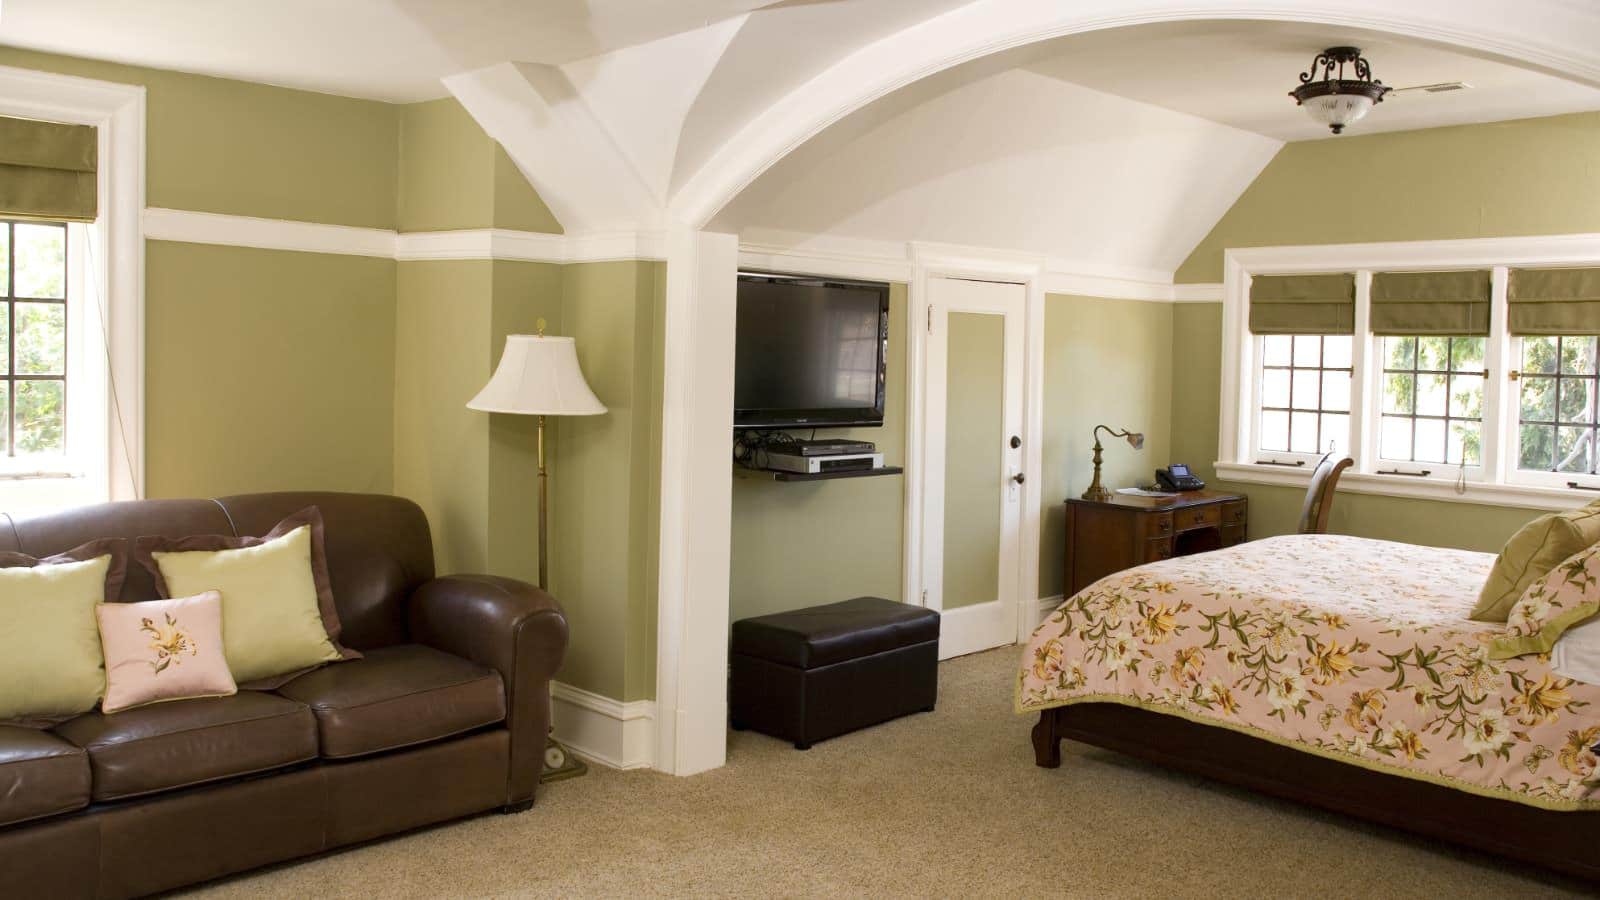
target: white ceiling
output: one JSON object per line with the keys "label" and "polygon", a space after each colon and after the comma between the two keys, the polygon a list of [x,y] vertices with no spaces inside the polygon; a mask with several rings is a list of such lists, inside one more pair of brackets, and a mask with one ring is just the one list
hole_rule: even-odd
{"label": "white ceiling", "polygon": [[509,60],[559,64],[686,31],[778,2],[774,0],[0,0],[0,44],[393,102],[409,102],[446,96],[441,77]]}
{"label": "white ceiling", "polygon": [[1420,41],[1359,30],[1291,22],[1215,21],[1155,24],[1074,35],[1030,48],[1032,71],[1287,141],[1328,138],[1333,135],[1298,108],[1288,94],[1319,50],[1340,44],[1362,47],[1376,77],[1394,89],[1460,80],[1473,85],[1470,90],[1433,94],[1417,91],[1393,93],[1346,133],[1357,134],[1493,121],[1600,109],[1600,90],[1546,74]]}

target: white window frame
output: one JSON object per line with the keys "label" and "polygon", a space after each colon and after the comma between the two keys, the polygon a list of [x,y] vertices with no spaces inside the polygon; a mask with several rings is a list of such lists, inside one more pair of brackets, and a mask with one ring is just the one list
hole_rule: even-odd
{"label": "white window frame", "polygon": [[[1253,381],[1251,404],[1249,408],[1251,419],[1251,450],[1247,455],[1255,464],[1289,468],[1297,468],[1309,466],[1319,460],[1326,448],[1310,453],[1303,452],[1270,450],[1260,447],[1257,431],[1259,427],[1263,410],[1262,403],[1266,367],[1263,363],[1252,367],[1251,377]],[[1347,453],[1356,444],[1356,435],[1354,418],[1359,394],[1359,384],[1354,375],[1354,367],[1357,341],[1352,340],[1352,377],[1349,415],[1351,419],[1351,427],[1347,442],[1351,446],[1339,448]],[[1261,358],[1265,351],[1264,335],[1251,334],[1254,358]],[[1321,400],[1319,395],[1319,413]]]}
{"label": "white window frame", "polygon": [[142,222],[145,199],[145,91],[144,87],[0,66],[0,115],[91,125],[97,128],[99,218],[93,223],[69,228],[69,266],[74,257],[88,268],[69,272],[69,382],[76,374],[68,415],[69,442],[77,439],[67,471],[42,477],[0,477],[0,512],[28,512],[109,500],[139,499],[145,495],[144,446],[144,254]]}
{"label": "white window frame", "polygon": [[[1518,424],[1519,396],[1507,374],[1520,360],[1520,343],[1507,332],[1506,288],[1510,267],[1600,265],[1600,234],[1230,249],[1224,253],[1222,390],[1217,477],[1243,483],[1303,486],[1309,481],[1309,468],[1257,463],[1255,434],[1259,411],[1259,343],[1248,329],[1248,292],[1252,276],[1352,271],[1357,279],[1350,450],[1355,466],[1341,479],[1341,491],[1505,506],[1565,509],[1596,499],[1595,491],[1567,488],[1566,480],[1600,488],[1600,478],[1519,471],[1516,467],[1516,444],[1507,442]],[[1376,410],[1381,399],[1380,339],[1370,331],[1370,291],[1372,274],[1377,271],[1488,269],[1492,274],[1491,323],[1484,364],[1490,373],[1484,388],[1482,465],[1473,467],[1436,466],[1429,476],[1377,473],[1392,466],[1378,457]],[[1273,454],[1276,459],[1305,455]]]}

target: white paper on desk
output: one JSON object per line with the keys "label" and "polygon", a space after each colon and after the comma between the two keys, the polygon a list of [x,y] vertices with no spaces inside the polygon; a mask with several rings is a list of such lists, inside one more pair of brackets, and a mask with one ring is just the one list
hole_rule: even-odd
{"label": "white paper on desk", "polygon": [[1178,493],[1147,490],[1136,488],[1122,488],[1117,490],[1116,493],[1126,495],[1159,498],[1170,498],[1177,497]]}
{"label": "white paper on desk", "polygon": [[1551,668],[1556,674],[1588,684],[1600,685],[1600,616],[1565,631],[1555,644],[1551,653]]}

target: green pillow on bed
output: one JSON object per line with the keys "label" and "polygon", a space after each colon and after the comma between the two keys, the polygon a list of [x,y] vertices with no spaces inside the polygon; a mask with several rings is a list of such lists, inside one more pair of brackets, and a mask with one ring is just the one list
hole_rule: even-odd
{"label": "green pillow on bed", "polygon": [[1534,582],[1512,608],[1508,618],[1506,632],[1491,644],[1489,656],[1496,660],[1529,654],[1549,652],[1566,630],[1595,616],[1600,610],[1600,544],[1584,549],[1558,564],[1545,577]]}
{"label": "green pillow on bed", "polygon": [[1512,609],[1532,584],[1548,575],[1561,562],[1600,541],[1600,500],[1588,506],[1540,516],[1515,533],[1507,542],[1497,558],[1470,616],[1474,620],[1488,622],[1505,622]]}

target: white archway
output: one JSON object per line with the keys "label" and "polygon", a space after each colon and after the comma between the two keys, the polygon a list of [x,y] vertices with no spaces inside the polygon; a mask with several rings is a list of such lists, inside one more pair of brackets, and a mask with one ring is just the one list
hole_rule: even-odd
{"label": "white archway", "polygon": [[1240,19],[1296,21],[1380,31],[1431,41],[1537,68],[1600,87],[1600,56],[1594,49],[1600,37],[1600,11],[1583,10],[1559,0],[1524,0],[1513,17],[1498,0],[1408,0],[1403,4],[1354,0],[1333,8],[1320,0],[1130,0],[979,0],[858,49],[772,105],[741,128],[669,199],[672,218],[693,228],[702,228],[734,197],[772,165],[825,128],[884,95],[947,68],[1011,48],[1081,32],[1159,22]]}

